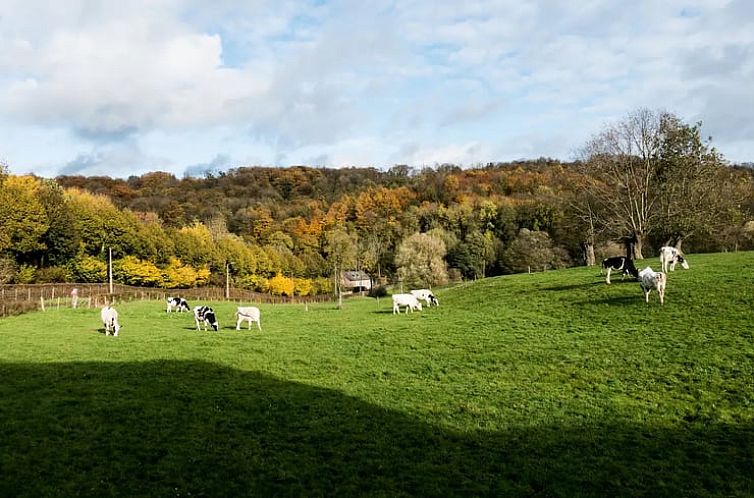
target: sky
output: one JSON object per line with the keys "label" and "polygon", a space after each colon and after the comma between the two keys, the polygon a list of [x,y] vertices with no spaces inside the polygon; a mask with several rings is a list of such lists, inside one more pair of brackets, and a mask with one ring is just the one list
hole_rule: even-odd
{"label": "sky", "polygon": [[590,137],[641,107],[672,112],[688,123],[703,122],[703,133],[730,162],[754,162],[754,3],[747,0],[522,1],[510,0],[342,0],[116,0],[0,0],[0,158],[15,174],[128,176],[163,170],[180,177],[244,166],[370,166],[385,169],[399,163],[419,167],[448,163],[464,166],[541,157],[571,160]]}

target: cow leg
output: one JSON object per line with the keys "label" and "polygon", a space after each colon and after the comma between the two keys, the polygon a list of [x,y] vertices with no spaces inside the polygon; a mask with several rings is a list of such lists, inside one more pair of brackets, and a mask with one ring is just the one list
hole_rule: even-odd
{"label": "cow leg", "polygon": [[613,268],[608,268],[607,271],[606,283],[609,284],[611,283],[610,278],[611,273],[612,269]]}

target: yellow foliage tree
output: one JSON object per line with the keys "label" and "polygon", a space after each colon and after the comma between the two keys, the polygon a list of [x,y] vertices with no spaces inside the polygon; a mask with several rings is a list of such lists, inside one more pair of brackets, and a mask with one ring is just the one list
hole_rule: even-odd
{"label": "yellow foliage tree", "polygon": [[304,278],[294,278],[294,291],[296,295],[302,296],[306,296],[311,295],[314,288],[312,280]]}
{"label": "yellow foliage tree", "polygon": [[270,292],[275,295],[282,295],[293,296],[295,287],[294,280],[288,277],[286,277],[280,274],[277,274],[269,280]]}

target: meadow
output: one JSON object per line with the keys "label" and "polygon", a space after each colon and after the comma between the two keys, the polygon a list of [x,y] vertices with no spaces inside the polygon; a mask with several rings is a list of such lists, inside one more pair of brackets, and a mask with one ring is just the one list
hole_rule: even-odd
{"label": "meadow", "polygon": [[[263,330],[235,330],[234,303],[214,302],[221,331],[197,331],[189,314],[166,314],[164,302],[144,301],[118,304],[122,327],[119,338],[104,336],[98,310],[52,310],[0,319],[0,497],[107,496],[296,496],[389,497],[412,496],[754,496],[754,253],[688,255],[692,269],[671,272],[664,307],[654,293],[647,305],[637,282],[614,276],[609,286],[596,268],[581,268],[492,278],[438,289],[440,307],[402,316],[393,316],[389,299],[357,297],[346,300],[341,311],[330,305],[261,305]],[[659,267],[656,257],[646,262]]]}

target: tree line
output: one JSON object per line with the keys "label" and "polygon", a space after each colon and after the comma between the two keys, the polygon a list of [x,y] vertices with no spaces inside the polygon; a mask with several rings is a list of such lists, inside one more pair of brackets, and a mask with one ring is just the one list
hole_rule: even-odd
{"label": "tree line", "polygon": [[189,287],[223,283],[227,272],[238,287],[284,295],[304,295],[333,292],[343,270],[361,269],[376,277],[396,278],[412,285],[436,285],[452,280],[586,264],[605,256],[626,253],[637,259],[655,254],[660,245],[672,244],[693,252],[754,248],[754,178],[751,168],[729,164],[701,133],[701,123],[690,125],[668,112],[639,109],[589,139],[571,163],[546,158],[463,168],[450,164],[419,168],[397,165],[385,171],[376,168],[242,167],[180,179],[169,173],[157,172],[126,178],[65,176],[49,179],[0,173],[0,282],[102,281],[106,276],[106,251],[113,250],[115,279],[126,284],[159,287]]}

